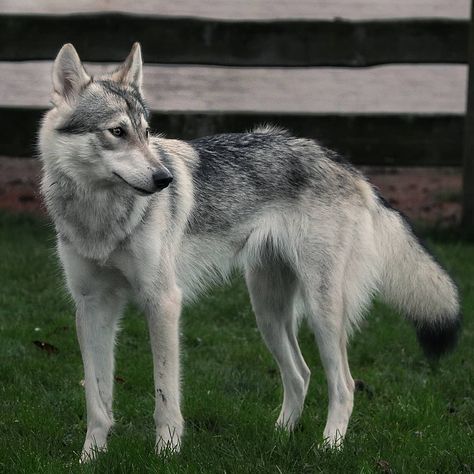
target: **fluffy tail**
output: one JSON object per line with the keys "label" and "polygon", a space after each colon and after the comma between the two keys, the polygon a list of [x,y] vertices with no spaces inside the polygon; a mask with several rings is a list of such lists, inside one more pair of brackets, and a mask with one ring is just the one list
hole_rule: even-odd
{"label": "fluffy tail", "polygon": [[397,212],[391,208],[381,198],[374,216],[378,251],[382,258],[381,292],[383,299],[405,313],[415,326],[419,342],[427,356],[437,358],[455,347],[460,329],[461,321],[458,291],[456,286],[448,274],[428,251],[423,246],[413,233],[409,223]]}

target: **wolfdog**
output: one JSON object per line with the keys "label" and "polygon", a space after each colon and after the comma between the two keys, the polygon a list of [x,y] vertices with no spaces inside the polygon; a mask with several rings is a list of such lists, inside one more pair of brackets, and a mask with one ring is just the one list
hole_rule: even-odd
{"label": "wolfdog", "polygon": [[401,214],[389,207],[358,170],[313,140],[298,138],[281,129],[263,125],[248,133],[231,133],[184,141],[153,136],[149,127],[149,112],[142,96],[142,56],[137,42],[122,65],[112,73],[93,78],[86,72],[73,45],[65,44],[54,61],[52,107],[42,120],[39,143],[43,168],[42,193],[57,232],[57,249],[76,308],[77,333],[84,365],[87,414],[87,433],[80,460],[85,461],[106,448],[107,436],[113,423],[112,404],[115,339],[119,318],[128,300],[132,298],[147,316],[154,361],[156,450],[180,450],[184,424],[180,408],[179,323],[182,299],[192,297],[236,268],[243,270],[259,329],[280,370],[284,390],[282,408],[275,425],[291,431],[302,413],[310,375],[297,341],[298,324],[304,317],[314,334],[328,382],[328,416],[322,437],[331,448],[341,446],[353,407],[354,382],[349,369],[346,346],[351,331],[356,328],[375,293],[399,309],[414,323],[420,343],[429,356],[438,356],[454,347],[460,324],[458,290],[449,276],[422,246]]}

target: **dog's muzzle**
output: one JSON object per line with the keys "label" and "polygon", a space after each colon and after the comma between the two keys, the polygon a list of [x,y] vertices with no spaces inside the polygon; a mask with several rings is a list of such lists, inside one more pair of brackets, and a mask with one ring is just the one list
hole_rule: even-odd
{"label": "dog's muzzle", "polygon": [[153,182],[155,186],[157,191],[159,191],[164,189],[173,181],[173,177],[169,171],[165,168],[164,167],[161,169],[156,171],[152,173]]}

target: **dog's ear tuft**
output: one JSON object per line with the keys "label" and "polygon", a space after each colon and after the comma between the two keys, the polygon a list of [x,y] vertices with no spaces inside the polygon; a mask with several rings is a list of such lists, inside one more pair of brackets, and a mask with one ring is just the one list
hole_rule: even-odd
{"label": "dog's ear tuft", "polygon": [[133,45],[130,53],[121,66],[112,74],[112,78],[116,81],[125,84],[134,86],[141,91],[142,81],[142,57],[140,43],[136,42]]}
{"label": "dog's ear tuft", "polygon": [[57,105],[58,100],[64,100],[70,104],[74,103],[81,90],[92,80],[85,70],[75,49],[72,44],[65,44],[59,52],[54,62],[52,78],[53,84],[53,103]]}

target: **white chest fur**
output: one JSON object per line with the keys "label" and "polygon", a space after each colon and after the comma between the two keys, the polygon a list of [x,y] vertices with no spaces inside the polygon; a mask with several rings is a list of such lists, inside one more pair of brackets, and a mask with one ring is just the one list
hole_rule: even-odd
{"label": "white chest fur", "polygon": [[102,190],[98,189],[91,190],[78,187],[68,180],[59,178],[53,181],[45,177],[43,184],[43,191],[48,209],[55,223],[57,231],[62,237],[73,245],[78,253],[85,257],[104,262],[117,247],[122,244],[144,218],[146,211],[151,204],[151,198],[138,196],[128,192],[122,193],[109,189]]}

